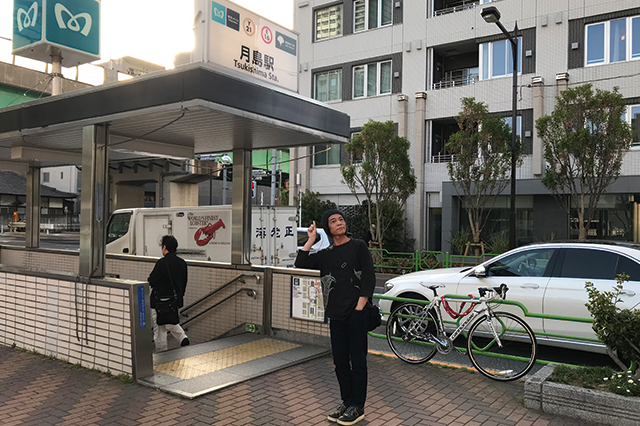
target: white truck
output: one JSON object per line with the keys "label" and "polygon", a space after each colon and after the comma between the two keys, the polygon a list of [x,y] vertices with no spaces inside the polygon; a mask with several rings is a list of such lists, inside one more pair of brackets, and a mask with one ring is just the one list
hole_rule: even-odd
{"label": "white truck", "polygon": [[[232,210],[230,205],[217,206],[150,208],[134,208],[117,210],[112,213],[107,228],[106,253],[161,257],[161,240],[164,235],[170,234],[175,236],[179,242],[178,254],[185,259],[231,263]],[[297,251],[297,222],[296,211],[294,207],[253,206],[252,210],[250,263],[256,265],[266,265],[286,267],[293,266]]]}

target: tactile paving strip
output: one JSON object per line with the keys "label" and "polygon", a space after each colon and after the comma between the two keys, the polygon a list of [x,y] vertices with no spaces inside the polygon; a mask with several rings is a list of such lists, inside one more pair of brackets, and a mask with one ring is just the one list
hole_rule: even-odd
{"label": "tactile paving strip", "polygon": [[256,341],[247,343],[174,361],[154,366],[155,371],[170,375],[181,379],[186,380],[216,371],[285,351],[299,347],[297,344],[266,338]]}

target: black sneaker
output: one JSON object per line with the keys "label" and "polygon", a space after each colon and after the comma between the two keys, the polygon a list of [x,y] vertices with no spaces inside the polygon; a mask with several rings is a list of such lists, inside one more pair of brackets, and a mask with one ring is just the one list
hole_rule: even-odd
{"label": "black sneaker", "polygon": [[187,338],[189,337],[185,337],[182,341],[181,343],[181,347],[188,346],[190,343],[189,339]]}
{"label": "black sneaker", "polygon": [[343,415],[347,408],[344,404],[345,403],[341,403],[336,409],[335,411],[328,415],[327,419],[332,422],[337,422],[339,418]]}
{"label": "black sneaker", "polygon": [[341,425],[352,425],[364,419],[365,415],[364,413],[364,409],[358,407],[352,406],[347,408],[345,412],[338,418],[337,423]]}

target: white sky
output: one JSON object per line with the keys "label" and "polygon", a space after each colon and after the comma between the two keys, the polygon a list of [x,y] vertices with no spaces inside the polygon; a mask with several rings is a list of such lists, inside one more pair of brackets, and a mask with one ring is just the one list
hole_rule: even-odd
{"label": "white sky", "polygon": [[[127,56],[131,56],[171,68],[175,53],[192,50],[194,42],[192,29],[194,16],[193,11],[193,1],[189,0],[101,0],[101,55],[102,61]],[[293,27],[293,0],[232,0],[237,4],[269,19],[289,29]],[[10,42],[6,40],[11,38],[12,26],[13,0],[0,0],[0,61],[7,61],[7,55],[10,59]],[[28,61],[15,59],[18,65],[27,66]]]}

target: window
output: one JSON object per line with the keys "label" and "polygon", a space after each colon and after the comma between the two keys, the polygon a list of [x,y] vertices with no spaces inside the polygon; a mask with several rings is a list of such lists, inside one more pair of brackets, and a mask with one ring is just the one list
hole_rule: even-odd
{"label": "window", "polygon": [[618,258],[616,254],[600,250],[588,249],[567,249],[564,259],[560,276],[566,278],[597,279],[602,279],[611,280],[615,279],[616,266]]}
{"label": "window", "polygon": [[60,179],[62,180],[64,177],[64,173],[62,172],[60,172]]}
{"label": "window", "polygon": [[633,135],[632,146],[640,146],[640,105],[630,105],[626,107],[626,110],[622,117],[622,121],[627,121],[631,126],[633,131]]}
{"label": "window", "polygon": [[[521,137],[522,135],[522,125],[521,127],[522,117],[517,115],[516,120],[516,135]],[[513,129],[512,122],[512,117],[508,117],[504,119],[511,129]]]}
{"label": "window", "polygon": [[356,0],[354,3],[354,32],[362,31],[392,24],[393,20],[393,0]]}
{"label": "window", "polygon": [[107,229],[107,239],[106,244],[108,244],[119,239],[128,233],[130,220],[132,216],[131,212],[126,213],[122,213],[114,214],[110,219]]}
{"label": "window", "polygon": [[551,248],[549,249],[525,250],[505,257],[489,265],[487,271],[488,276],[525,276],[540,277],[544,276],[548,264],[555,250]]}
{"label": "window", "polygon": [[318,145],[314,146],[314,167],[320,166],[333,165],[340,165],[340,152],[341,148],[340,144],[333,144],[331,145]]}
{"label": "window", "polygon": [[391,61],[381,62],[363,65],[353,67],[353,98],[369,97],[378,95],[391,93]]}
{"label": "window", "polygon": [[629,275],[630,278],[629,281],[640,281],[640,265],[635,261],[624,256],[619,256],[616,273],[616,276],[620,274],[624,274]]}
{"label": "window", "polygon": [[340,36],[342,35],[342,24],[343,6],[341,4],[320,9],[316,11],[316,18],[315,22],[316,26],[316,40],[320,40],[331,37]]}
{"label": "window", "polygon": [[[510,40],[497,41],[499,42],[485,43],[480,45],[480,75],[483,80],[492,78],[512,75],[513,67],[513,56]],[[518,58],[517,69],[518,73],[521,73],[522,61],[522,37],[517,38],[518,47],[517,58]]]}
{"label": "window", "polygon": [[[351,154],[351,163],[354,164],[358,164],[363,162],[363,156],[361,155]],[[353,141],[355,137],[356,137],[361,133],[359,132],[354,132],[356,133],[352,133],[350,137],[350,141]]]}
{"label": "window", "polygon": [[592,24],[586,26],[585,37],[586,38],[585,61],[587,66],[625,61],[629,60],[640,59],[640,16],[636,16]]}
{"label": "window", "polygon": [[43,172],[43,182],[45,182],[45,183],[50,181],[50,173],[48,172]]}
{"label": "window", "polygon": [[319,73],[315,75],[315,80],[314,99],[325,102],[326,101],[341,100],[342,96],[342,71],[340,70],[328,71],[330,72]]}

